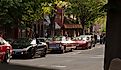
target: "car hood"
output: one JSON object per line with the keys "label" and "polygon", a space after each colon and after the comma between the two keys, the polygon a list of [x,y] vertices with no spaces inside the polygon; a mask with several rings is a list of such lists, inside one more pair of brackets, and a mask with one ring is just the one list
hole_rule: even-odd
{"label": "car hood", "polygon": [[26,48],[32,44],[26,44],[14,43],[16,44],[12,44],[13,49],[21,49]]}
{"label": "car hood", "polygon": [[24,49],[13,49],[14,52],[19,51],[19,52],[24,51],[26,50]]}

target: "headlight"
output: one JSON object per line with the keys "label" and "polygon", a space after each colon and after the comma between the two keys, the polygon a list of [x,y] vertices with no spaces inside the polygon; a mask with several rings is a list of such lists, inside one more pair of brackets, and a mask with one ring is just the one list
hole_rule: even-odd
{"label": "headlight", "polygon": [[21,54],[27,54],[27,51],[22,51]]}

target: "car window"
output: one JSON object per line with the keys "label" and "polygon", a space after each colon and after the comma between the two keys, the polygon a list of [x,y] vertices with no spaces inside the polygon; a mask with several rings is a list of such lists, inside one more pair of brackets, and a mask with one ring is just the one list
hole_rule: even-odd
{"label": "car window", "polygon": [[36,44],[36,39],[35,39],[31,41],[31,44]]}
{"label": "car window", "polygon": [[31,43],[32,39],[26,38],[21,38],[14,40],[13,44],[24,44],[29,45]]}

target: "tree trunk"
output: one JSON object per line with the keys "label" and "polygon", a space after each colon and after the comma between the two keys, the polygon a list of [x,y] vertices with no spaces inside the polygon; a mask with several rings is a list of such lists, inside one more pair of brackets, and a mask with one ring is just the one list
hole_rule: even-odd
{"label": "tree trunk", "polygon": [[52,28],[50,28],[51,32],[51,36],[54,37],[55,33],[55,14],[51,19],[51,23],[50,27]]}
{"label": "tree trunk", "polygon": [[[120,11],[121,5],[121,0],[108,0],[110,8],[111,9],[108,9],[107,19],[106,38],[107,39],[106,42],[105,50],[104,65],[104,70],[117,70],[116,67],[117,66],[119,66],[118,69],[121,69],[121,66],[116,63],[115,66],[114,64],[113,67],[114,69],[111,69],[112,67],[109,66],[112,66],[112,65],[109,64],[111,64],[113,59],[117,58],[121,58],[121,9]],[[119,8],[114,8],[114,7],[118,7]]]}
{"label": "tree trunk", "polygon": [[93,34],[93,24],[91,22],[90,27],[90,34]]}
{"label": "tree trunk", "polygon": [[85,34],[85,19],[81,19],[82,29],[82,34]]}

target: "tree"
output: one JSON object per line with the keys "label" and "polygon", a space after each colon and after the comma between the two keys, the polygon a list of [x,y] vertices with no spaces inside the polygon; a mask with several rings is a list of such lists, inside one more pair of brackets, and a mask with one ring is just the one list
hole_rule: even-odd
{"label": "tree", "polygon": [[104,5],[106,3],[101,0],[97,1],[98,0],[69,0],[70,4],[71,2],[72,7],[71,8],[67,10],[68,14],[71,14],[77,17],[79,21],[79,18],[83,27],[83,33],[85,30],[85,25],[92,23],[95,19],[101,16],[105,15],[105,13],[102,9],[102,8]]}
{"label": "tree", "polygon": [[[0,20],[2,23],[3,24],[11,24],[12,23],[18,25],[22,23],[22,24],[29,23],[34,22],[32,21],[37,21],[41,19],[43,19],[43,13],[48,12],[46,11],[45,10],[46,6],[44,9],[42,3],[43,3],[47,2],[43,0],[33,0],[35,1],[29,0],[1,0],[0,5],[0,18],[1,16]],[[50,0],[47,1],[49,2]]]}
{"label": "tree", "polygon": [[30,30],[32,26],[32,24],[33,22],[43,20],[44,18],[44,14],[49,12],[50,15],[51,8],[47,6],[45,6],[46,4],[51,3],[51,0],[45,0],[47,1],[43,0],[1,0],[0,3],[0,22],[1,22],[0,26],[2,25],[3,28],[4,26],[4,30],[2,31],[7,30],[4,32],[8,31],[8,29],[14,28],[14,31],[17,32],[13,35],[17,35],[14,37],[18,37],[18,29],[22,29],[26,30],[26,36],[27,34],[27,28],[29,27]]}

